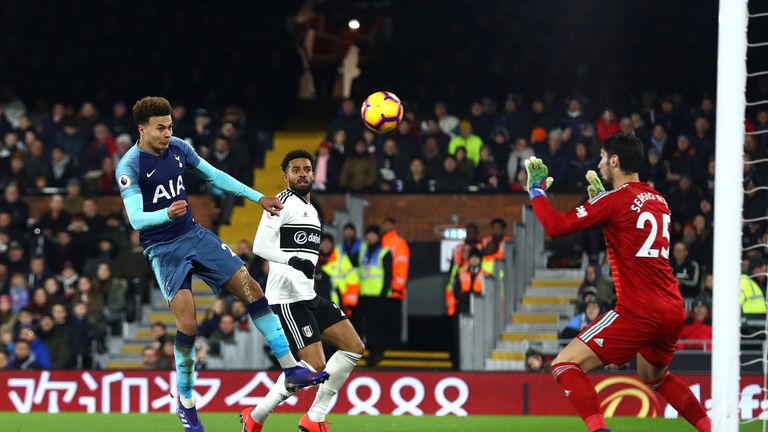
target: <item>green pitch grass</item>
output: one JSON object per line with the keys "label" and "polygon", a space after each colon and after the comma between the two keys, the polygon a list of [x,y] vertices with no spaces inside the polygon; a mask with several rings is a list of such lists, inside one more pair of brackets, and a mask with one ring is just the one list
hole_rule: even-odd
{"label": "green pitch grass", "polygon": [[[587,431],[580,419],[573,417],[495,416],[449,417],[426,416],[422,417],[360,416],[332,415],[328,419],[333,423],[329,428],[334,432],[426,432],[435,431],[488,432],[511,431],[520,432]],[[0,413],[0,431],[5,432],[38,432],[42,431],[61,432],[80,432],[85,431],[120,432],[182,431],[178,418],[170,414],[111,414],[107,415],[74,413],[52,414],[30,414]],[[682,420],[611,418],[607,422],[614,432],[640,432],[693,431],[692,427]],[[228,431],[237,432],[241,429],[238,414],[203,413],[202,418],[208,432]],[[273,414],[265,426],[264,431],[297,431],[298,414]],[[759,421],[742,427],[741,431],[763,431]]]}

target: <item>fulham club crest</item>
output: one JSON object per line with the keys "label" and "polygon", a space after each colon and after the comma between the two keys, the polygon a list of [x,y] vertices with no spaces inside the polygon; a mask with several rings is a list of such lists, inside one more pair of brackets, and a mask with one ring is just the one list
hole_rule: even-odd
{"label": "fulham club crest", "polygon": [[305,337],[311,337],[313,333],[313,330],[311,326],[309,325],[302,327],[302,331]]}

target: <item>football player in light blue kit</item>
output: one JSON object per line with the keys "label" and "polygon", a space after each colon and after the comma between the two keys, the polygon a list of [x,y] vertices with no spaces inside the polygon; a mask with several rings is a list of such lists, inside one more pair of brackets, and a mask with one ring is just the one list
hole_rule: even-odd
{"label": "football player in light blue kit", "polygon": [[295,389],[318,384],[329,379],[326,372],[314,372],[296,363],[278,318],[271,310],[260,286],[248,273],[241,259],[212,232],[196,223],[189,209],[182,175],[187,169],[218,188],[258,203],[269,213],[277,215],[283,205],[274,197],[268,197],[246,186],[229,175],[215,168],[198,156],[189,143],[172,136],[173,128],[170,103],[162,97],[145,97],[134,104],[133,114],[140,136],[138,143],[131,148],[120,161],[116,170],[116,178],[129,220],[134,229],[138,230],[145,255],[175,318],[177,329],[174,348],[179,394],[178,415],[186,432],[201,432],[205,430],[198,417],[192,392],[194,378],[195,338],[197,331],[196,311],[191,289],[191,277],[193,273],[205,281],[216,294],[223,287],[247,304],[248,311],[255,325],[267,341],[286,375],[286,384]]}

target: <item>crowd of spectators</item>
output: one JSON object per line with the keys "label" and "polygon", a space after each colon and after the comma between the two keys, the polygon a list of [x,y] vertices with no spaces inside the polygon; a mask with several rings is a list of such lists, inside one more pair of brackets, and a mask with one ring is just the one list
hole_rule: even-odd
{"label": "crowd of spectators", "polygon": [[0,204],[0,343],[0,350],[10,357],[12,367],[54,369],[93,367],[92,352],[105,353],[107,334],[120,334],[123,321],[135,319],[138,301],[143,297],[147,298],[151,274],[145,263],[137,232],[130,231],[122,214],[100,215],[95,199],[82,197],[73,185],[69,185],[67,197],[57,194],[49,195],[47,210],[27,226],[29,208],[16,183],[7,183]]}
{"label": "crowd of spectators", "polygon": [[[122,157],[139,137],[128,105],[122,101],[116,101],[110,106],[98,109],[92,101],[84,101],[78,107],[55,101],[49,110],[29,110],[21,100],[15,100],[11,103],[0,105],[0,188],[14,182],[22,195],[31,194],[74,191],[89,194],[116,194],[117,190],[114,173],[117,165]],[[266,139],[264,132],[250,128],[243,110],[235,106],[228,106],[219,113],[212,113],[202,107],[191,111],[183,104],[177,102],[173,107],[174,134],[192,143],[199,154],[213,165],[250,184],[252,164],[263,156]],[[190,175],[185,181],[188,193],[206,193],[206,184]],[[213,190],[214,197],[222,197],[220,191]],[[79,209],[67,208],[72,214]]]}
{"label": "crowd of spectators", "polygon": [[[688,305],[698,298],[711,302],[711,277],[713,261],[713,216],[715,161],[714,102],[705,96],[692,105],[674,96],[662,96],[654,103],[620,112],[609,106],[596,107],[587,97],[570,97],[560,100],[553,97],[534,98],[527,102],[520,95],[510,94],[498,101],[488,98],[477,99],[464,110],[449,111],[447,103],[437,102],[429,112],[406,109],[406,116],[399,128],[390,134],[379,135],[363,128],[352,100],[344,100],[318,150],[317,190],[384,193],[477,192],[506,193],[524,190],[527,176],[522,161],[534,154],[544,160],[555,180],[552,192],[585,193],[585,171],[598,168],[600,143],[608,136],[619,131],[637,135],[645,144],[645,161],[640,172],[640,180],[647,182],[666,197],[672,216],[669,232],[671,265]],[[768,193],[758,187],[768,185],[768,164],[750,162],[768,157],[768,134],[750,134],[768,130],[768,110],[759,110],[745,117],[744,219],[757,219],[768,214]],[[549,265],[555,267],[581,267],[584,253],[592,266],[587,271],[611,277],[600,229],[592,229],[551,241]],[[768,223],[757,220],[743,224],[744,272],[751,275],[749,259],[766,259],[765,249],[753,246],[768,243]],[[612,297],[603,295],[602,301],[610,304]],[[764,291],[765,279],[758,279]]]}
{"label": "crowd of spectators", "polygon": [[[699,299],[711,302],[712,238],[714,178],[714,103],[706,96],[691,106],[676,97],[663,97],[650,106],[619,112],[609,107],[596,107],[586,97],[524,99],[514,93],[497,102],[486,97],[470,103],[465,112],[449,110],[449,104],[437,101],[427,113],[407,109],[404,121],[395,132],[381,136],[363,128],[354,101],[344,100],[317,152],[316,190],[331,192],[341,191],[391,193],[521,192],[526,181],[522,162],[534,153],[544,159],[555,179],[552,191],[584,193],[584,171],[596,168],[600,142],[607,136],[618,131],[636,133],[646,145],[646,160],[640,176],[667,197],[672,213],[670,233],[671,265],[689,305]],[[134,295],[146,303],[150,271],[144,265],[137,234],[130,230],[122,213],[103,214],[94,195],[115,194],[114,167],[137,137],[126,103],[117,101],[105,111],[87,101],[75,107],[56,102],[46,111],[25,110],[23,103],[6,104],[0,110],[0,184],[3,194],[0,204],[0,323],[4,350],[15,363],[18,340],[37,346],[28,329],[41,340],[55,339],[48,345],[67,348],[65,365],[88,365],[91,345],[103,352],[105,335],[118,327],[121,319],[135,314]],[[263,151],[247,124],[242,110],[232,106],[215,115],[201,108],[189,114],[182,104],[174,106],[175,135],[188,139],[200,154],[216,166],[235,175],[251,172],[240,165]],[[611,278],[599,230],[552,241],[551,265],[570,265],[586,253],[597,274]],[[768,194],[757,187],[768,184],[768,165],[745,163],[744,217],[752,220],[766,215]],[[744,152],[746,163],[766,157],[768,135],[746,135]],[[759,220],[744,224],[743,244],[745,248],[768,242],[766,223]],[[48,210],[33,222],[24,196],[48,194]],[[760,110],[745,119],[748,133],[768,130],[768,111]],[[765,259],[764,248],[754,248],[745,253],[744,273],[751,273],[750,260]],[[185,180],[190,192],[208,192],[202,182],[192,177]],[[255,269],[256,277],[267,278],[264,269]],[[228,198],[210,190],[213,197],[223,202]],[[19,344],[20,358],[26,358],[24,343]],[[757,279],[765,293],[765,279]],[[30,349],[33,364],[38,353]]]}
{"label": "crowd of spectators", "polygon": [[[623,94],[619,87],[638,94],[646,86],[704,88],[714,82],[714,43],[701,43],[716,36],[716,8],[657,2],[605,5],[596,16],[592,8],[572,8],[568,2],[462,2],[451,8],[416,1],[384,13],[372,9],[370,16],[394,15],[393,25],[376,40],[376,50],[363,50],[360,79],[352,86],[357,97],[367,84],[384,82],[406,100],[406,118],[396,132],[381,136],[362,128],[357,101],[344,100],[317,152],[316,185],[318,191],[396,193],[520,192],[526,183],[522,161],[535,153],[544,159],[555,178],[554,192],[584,193],[584,171],[596,166],[600,141],[616,131],[633,132],[646,143],[647,157],[640,176],[667,197],[672,213],[670,260],[688,304],[711,303],[714,164],[714,106],[712,98],[652,97]],[[137,237],[121,214],[106,214],[93,196],[117,193],[113,174],[118,161],[137,138],[128,102],[109,99],[115,94],[142,96],[147,87],[174,100],[175,135],[187,139],[210,163],[251,184],[249,160],[258,162],[265,152],[264,123],[276,125],[294,100],[303,66],[288,25],[253,4],[235,8],[186,8],[176,11],[174,25],[196,28],[181,38],[146,30],[163,15],[157,10],[137,10],[111,0],[102,8],[75,8],[52,4],[48,14],[34,14],[31,6],[7,1],[1,7],[8,36],[0,44],[22,74],[8,77],[0,96],[0,361],[18,367],[89,367],[91,350],[105,351],[104,338],[136,313],[132,297],[147,303],[150,277]],[[552,242],[550,264],[568,266],[579,262],[586,251],[590,264],[583,292],[594,296],[605,309],[614,301],[600,231],[592,231]],[[745,218],[758,218],[766,215],[768,193],[755,188],[768,184],[767,164],[745,165]],[[230,315],[236,327],[238,304],[215,304],[204,326],[211,350],[226,337]],[[507,87],[575,86],[580,89],[567,99],[547,90],[534,97],[511,94],[466,102],[467,93],[496,95]],[[746,253],[744,268],[765,289],[764,266],[765,248],[755,248]],[[210,190],[192,175],[185,178],[188,193],[212,193],[226,222],[232,198]],[[745,249],[768,241],[764,220],[744,225],[742,241]],[[746,137],[745,161],[766,158],[768,134]],[[48,210],[33,222],[24,197],[35,194],[50,194]],[[746,118],[747,131],[768,130],[768,111],[756,111]],[[145,63],[183,65],[180,73],[146,74]],[[73,101],[91,89],[94,99],[75,104],[39,102],[53,93]],[[83,43],[98,37],[109,43],[110,50],[81,50]],[[264,286],[268,263],[251,261],[253,275]],[[133,38],[125,38],[117,16],[137,24]],[[164,356],[162,344],[147,352],[147,365]],[[296,8],[286,3],[272,12],[289,18]],[[156,47],[148,58],[137,55],[134,46]],[[657,73],[673,56],[678,63],[660,78]],[[248,108],[249,118],[238,107],[225,107],[224,99]],[[201,59],[217,61],[188,61],[190,49]],[[343,5],[327,2],[327,9],[342,10]],[[66,45],[58,37],[63,31],[71,36]],[[222,27],[239,28],[240,32],[220,32]],[[648,25],[665,30],[647,34]],[[423,103],[440,96],[447,102]],[[569,10],[568,14],[551,14],[554,9]]]}
{"label": "crowd of spectators", "polygon": [[[123,321],[134,322],[139,306],[150,302],[150,286],[154,280],[143,256],[138,233],[132,230],[122,212],[108,213],[98,196],[118,194],[113,173],[118,162],[138,137],[127,105],[119,100],[106,110],[98,110],[94,103],[87,101],[76,107],[57,102],[45,111],[27,110],[22,101],[0,105],[0,190],[0,331],[2,338],[0,359],[7,359],[10,367],[31,369],[93,367],[93,353],[102,354],[107,351],[107,336],[120,333]],[[261,142],[248,127],[242,110],[230,106],[217,115],[200,108],[190,115],[184,105],[178,104],[174,106],[174,134],[189,141],[199,154],[215,166],[248,183],[251,170],[243,163],[262,153]],[[226,306],[217,301],[201,326],[199,352],[220,354],[222,344],[233,342],[233,328],[247,329],[246,307],[236,300],[228,298]],[[172,363],[172,343],[166,341],[143,350],[143,368],[161,368]],[[245,241],[237,248],[256,279],[265,287],[268,268],[266,262],[253,256]],[[212,189],[193,176],[187,176],[184,181],[189,193],[210,193],[216,202],[232,204],[232,198]],[[38,201],[48,201],[42,214],[32,217],[28,197],[36,196]]]}
{"label": "crowd of spectators", "polygon": [[[653,103],[640,105],[621,111],[609,105],[599,106],[583,95],[559,99],[548,93],[546,97],[536,97],[528,100],[516,93],[497,99],[482,96],[465,107],[452,107],[440,100],[427,109],[418,109],[424,105],[415,102],[406,108],[405,118],[396,130],[388,134],[380,135],[366,129],[360,120],[357,105],[352,99],[343,100],[336,115],[328,127],[327,138],[319,144],[316,189],[322,191],[383,192],[498,192],[523,191],[525,183],[524,159],[535,154],[546,162],[555,181],[552,191],[583,192],[585,184],[584,171],[597,167],[600,146],[605,137],[618,132],[635,133],[646,145],[646,159],[640,177],[674,200],[674,212],[687,222],[692,222],[702,198],[711,201],[714,187],[714,104],[712,98],[704,97],[692,104],[676,96],[663,96]],[[747,137],[745,151],[750,159],[759,158],[765,153],[766,138],[759,135]],[[747,130],[757,132],[768,129],[768,111],[760,110],[746,119]],[[768,177],[768,167],[756,165],[748,167],[746,181],[758,184]],[[748,206],[748,213],[760,212],[756,202]]]}

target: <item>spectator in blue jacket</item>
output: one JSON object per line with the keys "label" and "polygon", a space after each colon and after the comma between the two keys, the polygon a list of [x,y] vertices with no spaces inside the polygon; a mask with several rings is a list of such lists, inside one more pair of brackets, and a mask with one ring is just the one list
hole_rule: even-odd
{"label": "spectator in blue jacket", "polygon": [[600,316],[601,310],[600,304],[595,300],[588,300],[586,303],[584,312],[576,314],[561,333],[560,338],[563,339],[570,339],[574,337],[596,319]]}
{"label": "spectator in blue jacket", "polygon": [[[38,337],[32,325],[25,324],[21,326],[19,333],[19,340],[28,342],[29,350],[34,357],[34,361],[41,369],[48,370],[51,368],[51,360],[49,351],[45,344]],[[16,343],[17,350],[20,342]]]}

